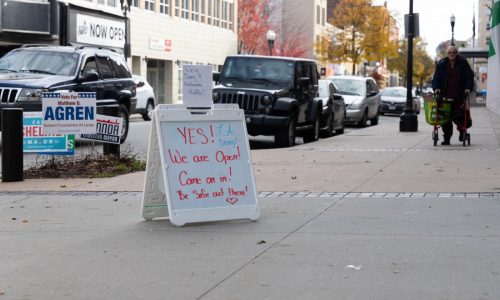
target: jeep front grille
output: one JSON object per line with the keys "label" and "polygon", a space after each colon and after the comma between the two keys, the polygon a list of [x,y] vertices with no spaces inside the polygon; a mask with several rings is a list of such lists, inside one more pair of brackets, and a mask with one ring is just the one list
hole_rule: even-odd
{"label": "jeep front grille", "polygon": [[223,93],[221,96],[221,102],[219,103],[236,103],[238,104],[240,109],[242,109],[246,111],[256,111],[258,110],[259,98],[261,98],[257,95],[240,94],[232,93]]}
{"label": "jeep front grille", "polygon": [[0,88],[0,102],[3,103],[14,103],[16,100],[20,89],[10,88]]}

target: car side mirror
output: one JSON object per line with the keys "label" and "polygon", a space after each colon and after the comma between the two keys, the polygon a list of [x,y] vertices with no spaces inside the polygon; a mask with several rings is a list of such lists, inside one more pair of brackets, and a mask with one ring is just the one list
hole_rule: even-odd
{"label": "car side mirror", "polygon": [[213,81],[217,83],[219,82],[220,78],[220,72],[213,72]]}
{"label": "car side mirror", "polygon": [[83,82],[88,82],[95,81],[99,80],[99,76],[97,72],[93,71],[89,71],[84,74],[85,75],[80,76],[80,81]]}

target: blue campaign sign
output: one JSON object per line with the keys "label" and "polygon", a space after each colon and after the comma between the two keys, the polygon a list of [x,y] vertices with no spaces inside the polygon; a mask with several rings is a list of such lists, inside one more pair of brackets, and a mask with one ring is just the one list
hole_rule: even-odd
{"label": "blue campaign sign", "polygon": [[39,112],[23,112],[23,152],[28,153],[50,154],[65,155],[74,155],[74,134],[70,137],[67,135],[44,135],[42,128],[42,114]]}

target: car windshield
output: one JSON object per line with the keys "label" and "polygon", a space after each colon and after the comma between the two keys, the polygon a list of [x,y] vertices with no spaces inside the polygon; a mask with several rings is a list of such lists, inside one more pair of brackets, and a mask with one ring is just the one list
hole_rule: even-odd
{"label": "car windshield", "polygon": [[338,92],[345,95],[365,95],[365,85],[364,80],[359,80],[344,78],[337,78],[333,77],[332,80],[338,88]]}
{"label": "car windshield", "polygon": [[280,86],[289,86],[293,85],[294,63],[286,60],[270,59],[243,57],[239,57],[235,58],[228,58],[221,73],[221,83],[230,83],[232,84],[240,82],[249,83],[257,85],[266,84],[272,84]]}
{"label": "car windshield", "polygon": [[406,97],[406,89],[385,89],[381,92],[381,96],[394,97]]}
{"label": "car windshield", "polygon": [[330,83],[329,81],[325,81],[321,80],[319,81],[318,82],[318,89],[319,97],[324,98],[328,98],[330,95],[329,85]]}
{"label": "car windshield", "polygon": [[79,55],[75,53],[40,51],[13,51],[4,56],[0,61],[0,73],[16,73],[21,72],[54,75],[58,75],[71,76],[75,74]]}

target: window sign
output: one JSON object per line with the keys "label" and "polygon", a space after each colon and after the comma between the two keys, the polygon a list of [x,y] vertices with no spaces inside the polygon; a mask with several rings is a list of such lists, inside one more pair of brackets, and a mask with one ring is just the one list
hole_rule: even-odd
{"label": "window sign", "polygon": [[125,26],[124,22],[121,22],[107,19],[94,17],[82,14],[77,14],[76,19],[76,42],[81,43],[106,46],[110,47],[123,48],[125,41]]}
{"label": "window sign", "polygon": [[212,67],[207,65],[183,65],[182,87],[183,95],[183,103],[188,107],[195,107],[199,108],[204,107],[211,107],[212,103]]}

